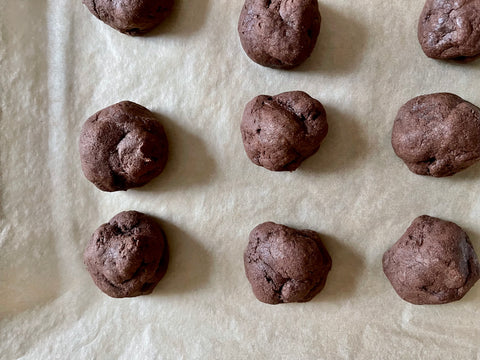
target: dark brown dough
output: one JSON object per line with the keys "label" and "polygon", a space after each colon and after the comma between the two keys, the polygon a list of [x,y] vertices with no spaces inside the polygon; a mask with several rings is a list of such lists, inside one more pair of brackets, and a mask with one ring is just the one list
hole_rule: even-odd
{"label": "dark brown dough", "polygon": [[436,177],[450,176],[472,165],[480,159],[480,109],[472,104],[453,94],[445,93],[437,93],[417,97],[409,101],[401,107],[395,120],[392,133],[392,145],[395,152],[405,163],[412,172],[421,175],[430,175]]}
{"label": "dark brown dough", "polygon": [[316,153],[328,131],[328,125],[324,108],[320,102],[301,91],[292,91],[273,96],[261,95],[254,98],[245,107],[241,124],[241,132],[245,151],[252,162],[269,170],[276,171],[293,171],[299,167],[303,160]]}
{"label": "dark brown dough", "polygon": [[83,3],[93,15],[115,29],[123,33],[134,36],[143,34],[151,30],[163,21],[170,12],[173,6],[173,0],[83,0]]}
{"label": "dark brown dough", "polygon": [[247,55],[255,62],[261,65],[273,68],[289,69],[298,66],[310,56],[316,43],[320,29],[321,17],[316,0],[246,0],[240,15],[238,26],[238,30],[242,46]]}
{"label": "dark brown dough", "polygon": [[454,223],[424,215],[415,219],[405,233],[383,256],[383,270],[395,290],[402,299],[414,304],[441,304],[459,300],[464,296],[480,277],[480,266],[477,256],[467,235],[459,226]]}
{"label": "dark brown dough", "polygon": [[163,127],[149,110],[133,102],[123,101],[101,110],[89,118],[83,126],[80,137],[79,146],[82,168],[86,178],[102,190],[111,191],[126,190],[130,188],[142,186],[160,174],[164,169],[168,155],[168,143]]}
{"label": "dark brown dough", "polygon": [[474,59],[480,55],[480,0],[427,0],[419,20],[418,31],[418,38],[423,50],[428,57],[439,59],[450,59],[463,60]]}
{"label": "dark brown dough", "polygon": [[317,233],[310,230],[298,230],[270,222],[266,222],[255,227],[250,234],[248,245],[244,253],[244,263],[246,275],[258,300],[270,304],[294,302],[306,302],[310,300],[323,289],[332,264],[331,258]]}
{"label": "dark brown dough", "polygon": [[100,226],[94,233],[84,252],[84,262],[94,282],[103,292],[112,297],[119,298],[150,294],[166,272],[169,259],[168,244],[161,227],[153,218],[142,213],[134,211],[126,211],[118,214],[107,223]]}

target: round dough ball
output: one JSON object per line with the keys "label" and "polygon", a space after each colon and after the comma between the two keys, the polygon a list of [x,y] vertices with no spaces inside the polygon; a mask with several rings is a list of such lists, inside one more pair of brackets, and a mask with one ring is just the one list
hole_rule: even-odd
{"label": "round dough ball", "polygon": [[92,14],[105,23],[115,29],[123,33],[134,36],[143,34],[151,30],[163,21],[170,12],[173,6],[173,0],[83,0],[83,4],[87,7]]}
{"label": "round dough ball", "polygon": [[246,275],[258,300],[270,304],[297,302],[306,302],[310,300],[323,289],[332,264],[331,258],[317,233],[310,230],[298,230],[270,222],[266,222],[255,227],[250,234],[248,245],[244,253],[244,262]]}
{"label": "round dough ball", "polygon": [[107,223],[100,226],[94,233],[84,252],[84,262],[93,280],[99,289],[108,295],[115,298],[129,297],[150,294],[166,272],[169,259],[168,244],[161,227],[153,218],[142,213],[134,211],[126,211],[118,214]]}
{"label": "round dough ball", "polygon": [[419,20],[418,29],[418,38],[423,50],[428,57],[439,59],[471,60],[477,58],[480,54],[480,0],[462,0],[458,1],[446,0],[427,0]]}
{"label": "round dough ball", "polygon": [[160,174],[164,169],[168,155],[168,142],[163,128],[156,118],[154,114],[144,107],[129,101],[123,101],[101,110],[89,118],[83,126],[80,137],[79,146],[82,169],[87,179],[97,186],[101,190],[110,192],[142,186]]}
{"label": "round dough ball", "polygon": [[421,175],[430,175],[436,177],[450,176],[472,165],[480,159],[480,109],[472,104],[453,94],[445,93],[437,93],[417,97],[409,101],[401,107],[395,120],[392,133],[392,145],[395,152],[405,163],[412,172]]}
{"label": "round dough ball", "polygon": [[328,125],[324,108],[320,102],[301,91],[292,91],[273,96],[261,95],[254,98],[245,107],[241,124],[241,131],[244,147],[247,155],[253,163],[272,171],[295,171],[305,159],[316,153],[328,131]]}
{"label": "round dough ball", "polygon": [[414,304],[442,304],[459,300],[464,296],[480,277],[480,266],[477,256],[467,235],[459,226],[454,223],[424,215],[415,219],[403,235],[383,256],[383,271],[397,293],[404,300]]}
{"label": "round dough ball", "polygon": [[298,66],[310,56],[316,43],[320,29],[321,19],[317,1],[313,0],[246,0],[240,15],[238,26],[238,31],[243,49],[253,61],[261,65],[273,68],[289,69]]}

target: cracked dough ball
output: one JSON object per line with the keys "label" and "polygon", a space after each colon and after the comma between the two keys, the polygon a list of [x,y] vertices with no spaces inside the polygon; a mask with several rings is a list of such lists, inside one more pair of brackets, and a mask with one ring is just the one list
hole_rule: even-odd
{"label": "cracked dough ball", "polygon": [[454,223],[424,215],[415,219],[405,233],[383,256],[383,269],[386,276],[399,296],[406,301],[415,304],[442,304],[459,300],[464,296],[480,277],[480,266],[477,256],[467,235],[459,226]]}
{"label": "cracked dough ball", "polygon": [[439,59],[472,60],[480,55],[480,0],[460,0],[456,1],[448,0],[427,0],[420,18],[418,28],[418,38],[423,50],[428,57]]}
{"label": "cracked dough ball", "polygon": [[310,230],[298,230],[270,222],[266,222],[255,227],[250,234],[248,245],[244,253],[244,262],[246,275],[258,300],[270,304],[294,302],[306,302],[310,300],[323,289],[332,264],[330,256],[317,233]]}
{"label": "cracked dough ball", "polygon": [[472,104],[453,94],[445,93],[437,93],[417,97],[409,101],[401,107],[394,122],[392,134],[392,145],[395,152],[405,163],[412,172],[421,175],[430,175],[436,177],[450,176],[472,165],[480,159],[480,109]]}
{"label": "cracked dough ball", "polygon": [[98,288],[108,295],[115,298],[129,297],[150,294],[166,272],[169,260],[168,245],[162,229],[153,218],[142,213],[134,211],[126,211],[118,214],[107,223],[100,226],[94,233],[84,252],[84,262],[94,282]]}
{"label": "cracked dough ball", "polygon": [[301,91],[292,91],[273,96],[261,95],[256,97],[246,105],[241,124],[241,131],[244,147],[247,155],[253,163],[272,171],[295,171],[305,159],[316,153],[328,131],[328,125],[324,108],[320,102]]}
{"label": "cracked dough ball", "polygon": [[246,0],[240,15],[238,26],[238,31],[243,49],[253,61],[261,65],[273,68],[289,69],[298,66],[310,56],[316,43],[320,29],[321,17],[316,0]]}
{"label": "cracked dough ball", "polygon": [[171,11],[173,4],[173,0],[83,0],[83,4],[87,7],[92,14],[105,23],[115,29],[123,33],[134,36],[143,34],[151,30],[163,21]]}
{"label": "cracked dough ball", "polygon": [[82,169],[87,179],[97,186],[101,190],[110,192],[127,189],[144,185],[160,174],[164,169],[168,155],[168,143],[163,127],[149,110],[133,102],[123,101],[101,110],[89,118],[83,126],[80,137],[79,146]]}

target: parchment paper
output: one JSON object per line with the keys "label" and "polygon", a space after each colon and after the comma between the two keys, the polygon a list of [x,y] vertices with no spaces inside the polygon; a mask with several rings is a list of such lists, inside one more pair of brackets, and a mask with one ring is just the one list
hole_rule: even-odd
{"label": "parchment paper", "polygon": [[[176,0],[175,12],[150,36],[133,38],[119,33],[94,18],[78,0],[0,0],[0,74],[1,98],[0,358],[8,359],[480,359],[480,283],[459,302],[438,306],[413,306],[400,299],[382,273],[382,253],[397,240],[416,216],[427,214],[454,221],[468,232],[475,247],[480,252],[480,164],[450,178],[436,179],[413,175],[394,154],[390,144],[391,125],[399,107],[415,95],[449,90],[478,105],[480,101],[480,61],[462,65],[430,60],[422,52],[416,38],[416,25],[424,1],[322,0],[319,5],[323,17],[320,37],[312,57],[295,71],[266,69],[251,62],[241,48],[236,30],[242,0]],[[86,118],[98,110],[121,100],[137,101],[159,115],[169,138],[171,155],[164,173],[144,188],[114,193],[101,192],[85,179],[81,171],[77,147],[79,131]],[[130,208],[156,216],[164,228],[171,246],[171,262],[166,276],[151,295],[128,299],[111,299],[95,287],[82,262],[83,249],[94,230],[117,213]],[[256,301],[244,274],[242,255],[252,227],[269,220],[299,228],[310,228],[320,233],[334,261],[325,289],[309,303],[271,306]],[[293,173],[274,173],[253,165],[244,152],[238,127],[245,103],[258,94],[273,94],[296,89],[305,91],[325,104],[331,129],[319,152]]]}

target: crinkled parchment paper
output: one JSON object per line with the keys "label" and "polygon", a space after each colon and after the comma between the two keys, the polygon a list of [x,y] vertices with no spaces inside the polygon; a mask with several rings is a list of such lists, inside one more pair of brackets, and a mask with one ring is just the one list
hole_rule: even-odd
{"label": "crinkled parchment paper", "polygon": [[[470,234],[474,246],[480,253],[480,164],[450,178],[436,179],[413,175],[393,153],[389,135],[398,107],[416,95],[441,91],[451,92],[480,105],[480,61],[462,65],[431,60],[423,55],[416,38],[416,26],[423,0],[381,1],[322,0],[319,4],[323,19],[320,37],[312,57],[292,72],[264,68],[251,62],[241,49],[236,30],[242,0],[177,0],[174,14],[149,36],[134,38],[118,33],[92,16],[79,0],[0,0],[0,138],[1,142],[0,273],[0,358],[5,359],[472,359],[480,359],[480,283],[459,302],[438,306],[415,306],[400,300],[382,273],[381,256],[417,215],[428,214],[456,222]],[[169,138],[171,155],[164,173],[144,188],[114,193],[102,193],[86,180],[81,171],[77,147],[80,128],[86,118],[98,110],[123,99],[138,102],[159,115]],[[171,246],[171,263],[167,274],[151,295],[128,299],[110,299],[95,287],[82,263],[82,252],[94,229],[119,212],[130,208],[156,216],[164,228]],[[251,228],[266,220],[319,231],[334,261],[325,289],[309,303],[269,306],[256,300],[244,275],[242,256]],[[331,129],[319,152],[292,173],[273,173],[250,163],[244,152],[238,125],[245,103],[258,94],[273,94],[296,89],[305,91],[325,104]]]}

